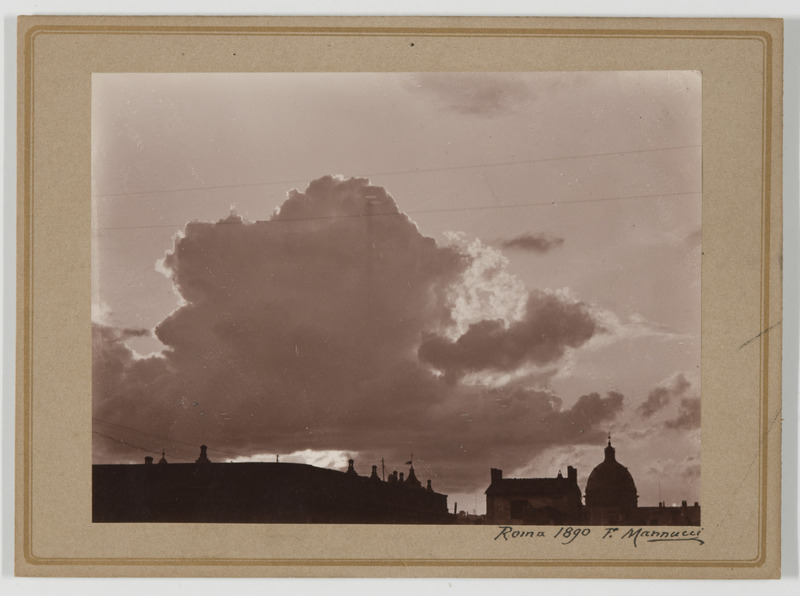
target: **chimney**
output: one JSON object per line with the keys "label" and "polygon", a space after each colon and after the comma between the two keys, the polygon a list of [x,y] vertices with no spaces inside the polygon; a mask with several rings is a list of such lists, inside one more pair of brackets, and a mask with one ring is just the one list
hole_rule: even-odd
{"label": "chimney", "polygon": [[567,471],[568,469],[568,480],[577,484],[577,470],[576,468],[572,466],[568,466]]}
{"label": "chimney", "polygon": [[211,463],[207,456],[207,446],[205,445],[201,445],[200,449],[201,449],[200,455],[196,461],[196,463],[201,464]]}
{"label": "chimney", "polygon": [[685,500],[683,500],[681,506],[682,508],[686,508],[687,506],[687,501]]}
{"label": "chimney", "polygon": [[356,475],[356,473],[354,469],[354,460],[349,458],[348,463],[348,468],[346,473],[350,475]]}
{"label": "chimney", "polygon": [[493,483],[501,481],[503,477],[503,473],[501,469],[491,468],[491,483]]}
{"label": "chimney", "polygon": [[372,472],[370,478],[373,480],[380,480],[380,479],[377,473],[377,465],[373,465],[372,468]]}
{"label": "chimney", "polygon": [[432,492],[433,492],[431,480],[429,478],[427,481],[427,488],[426,486],[427,491]]}
{"label": "chimney", "polygon": [[402,471],[399,476],[399,482],[402,483],[404,482],[404,474]]}
{"label": "chimney", "polygon": [[145,464],[148,465],[152,465],[153,461],[153,457],[149,456],[147,456],[143,459],[145,459]]}

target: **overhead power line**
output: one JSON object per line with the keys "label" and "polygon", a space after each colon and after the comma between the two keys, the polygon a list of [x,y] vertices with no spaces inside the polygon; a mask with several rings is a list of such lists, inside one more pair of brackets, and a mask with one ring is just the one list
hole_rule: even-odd
{"label": "overhead power line", "polygon": [[[93,421],[107,426],[116,428],[161,441],[167,444],[177,444],[184,445],[198,449],[199,445],[169,437],[152,433],[93,417]],[[219,449],[209,447],[207,450],[237,457],[245,457],[244,455]]]}
{"label": "overhead power line", "polygon": [[[124,446],[133,448],[145,452],[159,454],[163,452],[156,451],[132,444],[124,440],[115,438],[101,433],[96,431],[92,431],[94,434]],[[173,455],[170,455],[171,458],[178,459],[186,461],[194,461],[194,460]]]}
{"label": "overhead power line", "polygon": [[[643,149],[564,156],[560,156],[523,160],[513,160],[501,162],[490,162],[478,164],[448,166],[367,173],[362,174],[363,177],[399,175],[453,171],[473,169],[542,163],[624,155],[660,152],[678,150],[701,148],[703,145],[694,145]],[[100,197],[104,198],[176,193],[239,188],[245,188],[283,184],[307,183],[309,179],[295,179],[291,180],[278,180],[222,185],[215,185],[166,189],[155,189],[131,192],[107,193],[93,193],[93,197]]]}
{"label": "overhead power line", "polygon": [[[284,218],[277,220],[267,220],[276,224],[306,221],[372,217],[394,217],[408,215],[474,211],[548,206],[552,207],[601,202],[627,200],[636,200],[660,198],[674,198],[701,194],[700,190],[687,192],[667,193],[618,197],[609,197],[571,200],[567,201],[545,201],[496,205],[485,205],[462,207],[413,210],[395,213],[363,214],[352,214],[295,218]],[[140,229],[181,228],[192,221],[182,223],[133,226],[119,226],[93,227],[95,231],[114,230],[135,230]],[[197,222],[201,223],[212,223],[216,225],[241,225],[237,222],[216,221],[218,222]]]}

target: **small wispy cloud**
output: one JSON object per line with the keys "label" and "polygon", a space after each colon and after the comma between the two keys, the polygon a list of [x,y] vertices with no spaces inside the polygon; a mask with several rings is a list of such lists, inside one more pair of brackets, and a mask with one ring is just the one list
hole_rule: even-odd
{"label": "small wispy cloud", "polygon": [[701,413],[700,397],[690,397],[681,400],[677,418],[665,421],[665,428],[670,429],[692,429],[700,427]]}
{"label": "small wispy cloud", "polygon": [[647,399],[639,406],[638,411],[644,418],[649,418],[662,409],[677,398],[683,398],[692,386],[682,373],[678,373],[664,383],[653,389],[648,395]]}
{"label": "small wispy cloud", "polygon": [[541,253],[545,253],[564,244],[564,239],[543,234],[533,234],[528,232],[509,239],[501,240],[498,243],[501,248]]}
{"label": "small wispy cloud", "polygon": [[535,99],[535,94],[526,80],[513,73],[417,73],[410,78],[407,84],[408,90],[431,100],[442,109],[463,115],[492,118],[515,112],[532,103]]}

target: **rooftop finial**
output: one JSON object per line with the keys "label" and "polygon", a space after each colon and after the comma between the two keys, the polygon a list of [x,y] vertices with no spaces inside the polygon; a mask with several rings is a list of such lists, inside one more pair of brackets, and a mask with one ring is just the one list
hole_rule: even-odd
{"label": "rooftop finial", "polygon": [[609,431],[608,436],[608,442],[607,446],[604,451],[605,451],[605,457],[606,461],[615,461],[615,450],[611,443],[611,436]]}

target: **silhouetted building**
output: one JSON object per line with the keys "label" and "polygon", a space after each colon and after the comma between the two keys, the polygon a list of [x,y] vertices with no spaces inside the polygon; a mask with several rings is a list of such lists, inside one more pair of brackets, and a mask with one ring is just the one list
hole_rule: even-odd
{"label": "silhouetted building", "polygon": [[417,488],[421,488],[421,483],[416,477],[413,465],[412,463],[411,465],[408,476],[405,481],[407,486]]}
{"label": "silhouetted building", "polygon": [[631,518],[631,512],[637,507],[638,501],[637,490],[633,479],[627,468],[616,461],[614,448],[609,437],[608,443],[605,449],[605,460],[593,469],[587,481],[585,498],[587,513],[587,522],[594,525],[621,524]]}
{"label": "silhouetted building", "polygon": [[[453,522],[447,508],[447,496],[422,487],[411,470],[403,483],[395,475],[392,483],[379,480],[375,467],[371,477],[358,476],[351,459],[346,472],[293,463],[210,463],[204,446],[196,463],[162,465],[93,465],[93,522],[104,522],[347,523],[442,524]],[[161,463],[167,463],[163,453]]]}
{"label": "silhouetted building", "polygon": [[560,472],[556,478],[504,478],[500,469],[491,469],[491,483],[485,492],[487,500],[486,522],[492,524],[512,523],[521,524],[576,524],[581,522],[582,509],[581,492],[577,482],[577,470],[569,465],[567,477],[563,477]]}
{"label": "silhouetted building", "polygon": [[491,468],[491,483],[485,492],[487,501],[486,524],[526,524],[537,525],[560,524],[621,525],[700,525],[700,505],[696,502],[690,507],[685,500],[680,507],[668,507],[662,502],[656,507],[639,507],[637,490],[633,477],[626,467],[618,462],[609,436],[604,460],[591,471],[587,482],[584,506],[577,480],[577,470],[569,465],[567,478],[563,478],[560,471],[557,478],[503,478],[501,470]]}
{"label": "silhouetted building", "polygon": [[638,507],[630,512],[630,517],[625,525],[653,525],[676,526],[686,525],[689,526],[699,526],[701,523],[701,509],[698,501],[690,505],[684,500],[680,506],[667,506],[662,502],[656,507]]}
{"label": "silhouetted building", "polygon": [[462,510],[455,514],[453,523],[459,525],[484,525],[486,522],[486,515],[470,514]]}

